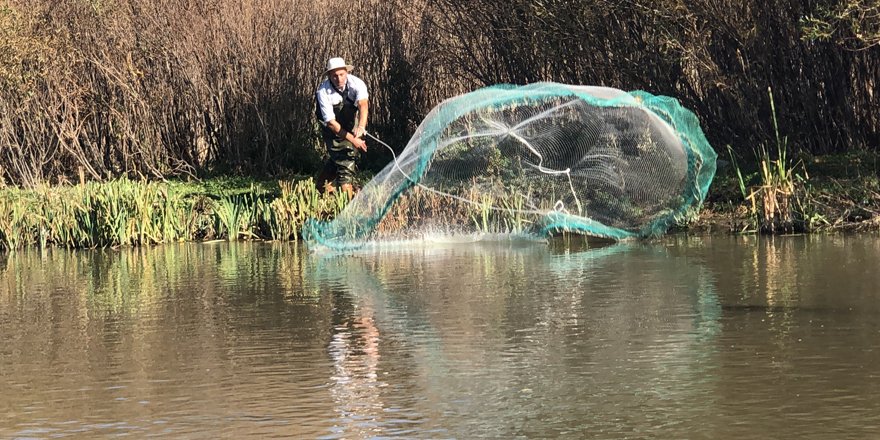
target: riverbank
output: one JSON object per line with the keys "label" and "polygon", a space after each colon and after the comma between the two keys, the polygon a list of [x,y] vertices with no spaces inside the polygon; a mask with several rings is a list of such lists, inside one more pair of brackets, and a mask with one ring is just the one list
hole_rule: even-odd
{"label": "riverbank", "polygon": [[[759,161],[749,167],[740,167],[735,160],[719,160],[719,167],[706,200],[698,215],[679,224],[678,229],[702,233],[811,233],[845,231],[880,231],[880,155],[871,150],[817,157],[804,154],[782,166],[775,160]],[[785,174],[785,182],[779,182],[779,173]]]}
{"label": "riverbank", "polygon": [[[344,193],[321,193],[309,177],[295,176],[288,179],[263,181],[238,177],[219,177],[196,182],[141,182],[121,180],[22,189],[14,187],[0,188],[0,249],[9,250],[33,246],[77,248],[132,246],[184,241],[229,240],[299,240],[302,226],[308,218],[330,219],[340,212],[349,201]],[[880,230],[880,162],[876,153],[864,152],[824,157],[803,157],[786,166],[788,181],[768,181],[759,162],[751,167],[720,159],[717,173],[702,209],[681,220],[672,230],[696,233],[784,233]]]}

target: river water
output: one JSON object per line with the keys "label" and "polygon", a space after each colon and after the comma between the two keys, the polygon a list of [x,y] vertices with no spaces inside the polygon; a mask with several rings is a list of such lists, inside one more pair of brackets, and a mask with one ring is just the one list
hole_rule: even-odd
{"label": "river water", "polygon": [[522,243],[444,244],[343,255],[310,254],[297,244],[259,243],[180,244],[136,249],[73,251],[24,251],[0,257],[0,438],[103,438],[115,436],[185,438],[590,438],[603,439],[880,438],[880,238],[874,235],[775,237],[666,237],[655,242],[592,247]]}

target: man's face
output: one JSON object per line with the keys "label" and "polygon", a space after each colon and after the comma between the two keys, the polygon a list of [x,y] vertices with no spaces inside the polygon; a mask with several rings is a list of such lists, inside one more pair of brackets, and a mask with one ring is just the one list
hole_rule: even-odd
{"label": "man's face", "polygon": [[343,88],[346,83],[347,77],[347,71],[345,68],[342,68],[331,71],[328,74],[329,79],[334,86],[338,89]]}

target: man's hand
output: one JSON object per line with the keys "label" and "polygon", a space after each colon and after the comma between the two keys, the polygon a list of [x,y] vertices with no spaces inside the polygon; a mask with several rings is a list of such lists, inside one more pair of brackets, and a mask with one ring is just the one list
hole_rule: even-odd
{"label": "man's hand", "polygon": [[366,132],[365,127],[361,126],[359,126],[355,128],[354,133],[355,137],[360,138],[364,137],[363,136]]}
{"label": "man's hand", "polygon": [[355,137],[355,139],[351,142],[354,147],[361,150],[365,153],[367,151],[367,147],[366,142],[365,140],[360,138],[361,137]]}

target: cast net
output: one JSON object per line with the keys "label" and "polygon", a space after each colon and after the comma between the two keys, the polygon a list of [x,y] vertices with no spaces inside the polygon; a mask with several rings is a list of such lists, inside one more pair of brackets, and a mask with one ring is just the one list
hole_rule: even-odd
{"label": "cast net", "polygon": [[539,83],[526,86],[492,86],[444,101],[430,112],[400,155],[368,183],[332,222],[308,221],[302,232],[309,245],[348,250],[369,244],[419,240],[472,240],[509,237],[544,238],[562,231],[617,240],[662,234],[685,213],[702,203],[715,172],[716,156],[699,127],[697,118],[674,99],[638,91],[629,93],[611,88]]}

